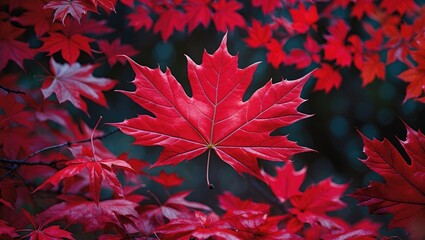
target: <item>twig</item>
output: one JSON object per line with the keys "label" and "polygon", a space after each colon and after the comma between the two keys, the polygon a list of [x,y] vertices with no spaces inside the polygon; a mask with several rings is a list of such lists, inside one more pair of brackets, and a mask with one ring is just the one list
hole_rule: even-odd
{"label": "twig", "polygon": [[[38,162],[31,163],[27,161],[36,155],[49,150],[60,148],[66,146],[70,146],[74,144],[89,142],[91,141],[91,137],[87,139],[74,141],[70,141],[60,144],[58,144],[42,148],[30,154],[26,157],[24,159],[18,160],[14,160],[10,159],[0,158],[0,162],[6,163],[13,164],[11,168],[9,168],[7,172],[0,176],[0,182],[14,171],[21,165],[45,165],[56,168],[55,167],[56,161],[52,166],[52,163]],[[109,136],[117,132],[120,129],[116,129],[112,131],[103,135],[93,138],[93,140],[100,140]]]}
{"label": "twig", "polygon": [[1,85],[0,84],[0,89],[1,89],[7,92],[8,94],[13,93],[17,94],[21,94],[25,95],[26,93],[22,91],[16,90],[11,89],[3,86]]}
{"label": "twig", "polygon": [[0,177],[0,182],[4,179],[11,174],[12,174],[12,172],[16,169],[18,165],[15,164],[14,166],[9,169],[1,176]]}

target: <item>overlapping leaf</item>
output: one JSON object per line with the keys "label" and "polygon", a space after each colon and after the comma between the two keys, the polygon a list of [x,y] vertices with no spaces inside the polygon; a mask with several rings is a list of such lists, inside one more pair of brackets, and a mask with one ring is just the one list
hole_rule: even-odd
{"label": "overlapping leaf", "polygon": [[[40,185],[35,191],[39,190],[45,187],[49,184],[58,187],[59,182],[67,178],[72,178],[76,175],[80,174],[84,174],[83,170],[86,169],[90,179],[90,191],[95,202],[99,203],[101,187],[103,181],[111,187],[118,196],[124,197],[122,187],[116,175],[113,170],[115,168],[121,169],[124,171],[133,172],[134,170],[129,164],[122,160],[116,159],[103,159],[97,160],[95,155],[87,156],[81,156],[73,160],[66,162],[67,166],[63,169],[57,172]],[[85,150],[86,153],[91,150]]]}
{"label": "overlapping leaf", "polygon": [[393,218],[390,223],[390,227],[402,227],[409,233],[413,239],[423,239],[425,235],[423,228],[425,221],[425,137],[420,131],[417,132],[406,125],[407,133],[407,139],[400,142],[409,157],[409,165],[396,148],[386,138],[382,141],[368,139],[361,134],[364,144],[364,151],[367,157],[363,162],[370,168],[384,178],[385,183],[373,182],[367,187],[356,191],[353,196],[359,200],[360,204],[369,208],[370,213],[381,214],[393,214]]}
{"label": "overlapping leaf", "polygon": [[293,154],[308,151],[308,149],[288,140],[286,136],[269,136],[277,128],[287,126],[308,116],[297,111],[297,107],[304,101],[300,96],[301,91],[309,75],[293,81],[284,80],[277,83],[268,82],[265,86],[255,92],[248,101],[243,102],[242,97],[252,80],[256,64],[250,66],[244,69],[239,69],[237,65],[238,56],[231,56],[227,50],[225,37],[217,51],[212,55],[204,53],[201,66],[196,64],[188,57],[188,76],[192,87],[193,97],[188,97],[182,87],[172,75],[168,68],[164,74],[159,68],[153,69],[139,65],[130,59],[131,65],[136,74],[135,82],[136,92],[123,92],[141,106],[153,113],[155,117],[144,115],[115,124],[121,131],[134,137],[135,143],[148,146],[159,145],[165,147],[154,166],[171,164],[175,165],[185,160],[189,160],[207,151],[213,150],[224,161],[240,173],[245,172],[262,179],[257,162],[257,158],[275,161],[287,161]]}
{"label": "overlapping leaf", "polygon": [[17,28],[8,22],[0,21],[0,70],[2,70],[6,67],[7,63],[11,60],[18,64],[23,70],[23,59],[32,59],[35,54],[34,50],[29,48],[29,44],[16,40],[18,37],[24,33],[24,29]]}
{"label": "overlapping leaf", "polygon": [[343,229],[338,220],[327,215],[327,212],[338,210],[347,205],[340,199],[347,188],[349,184],[336,184],[329,178],[323,180],[316,185],[310,185],[304,192],[298,191],[305,177],[306,173],[305,169],[296,171],[291,163],[287,163],[283,168],[276,167],[277,176],[273,177],[263,172],[273,192],[280,202],[289,201],[292,206],[286,216],[287,220],[287,230],[291,232],[295,233],[301,230],[306,222],[313,226],[319,225],[329,230],[337,230],[342,231]]}
{"label": "overlapping leaf", "polygon": [[92,75],[95,65],[89,65],[83,66],[78,63],[72,64],[62,64],[58,63],[51,57],[51,66],[54,76],[47,78],[43,83],[42,89],[41,89],[44,96],[46,98],[55,93],[60,103],[67,101],[69,101],[76,107],[87,113],[87,106],[81,97],[82,96],[86,97],[94,101],[103,106],[106,106],[106,100],[101,91],[112,89],[116,82],[106,78],[97,78]]}
{"label": "overlapping leaf", "polygon": [[139,204],[123,199],[115,199],[107,200],[96,203],[77,196],[61,196],[60,198],[64,200],[64,202],[54,205],[47,209],[39,215],[40,221],[53,221],[62,219],[66,219],[69,224],[81,224],[84,228],[85,231],[95,231],[105,229],[106,224],[107,225],[113,224],[117,226],[122,226],[121,222],[124,218],[131,222],[131,218],[137,218],[138,214],[135,209]]}

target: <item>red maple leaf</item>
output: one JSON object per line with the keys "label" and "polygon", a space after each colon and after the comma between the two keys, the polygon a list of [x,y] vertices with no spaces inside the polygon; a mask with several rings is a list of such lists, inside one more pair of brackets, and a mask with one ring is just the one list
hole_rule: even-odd
{"label": "red maple leaf", "polygon": [[425,97],[423,96],[425,91],[425,50],[420,50],[411,53],[412,57],[419,65],[413,68],[410,68],[402,72],[398,77],[404,81],[408,83],[408,84],[404,101],[406,101],[410,99],[414,99],[421,102],[425,102]]}
{"label": "red maple leaf", "polygon": [[204,28],[207,28],[210,23],[212,15],[211,9],[210,9],[209,5],[211,1],[212,0],[188,0],[183,6],[186,12],[185,15],[185,20],[188,26],[188,29],[189,33],[191,32],[200,24],[204,26]]}
{"label": "red maple leaf", "polygon": [[22,208],[21,212],[25,215],[32,225],[33,225],[34,229],[22,229],[19,231],[29,231],[31,232],[26,235],[22,237],[30,237],[31,240],[35,239],[36,240],[47,239],[45,240],[52,239],[74,239],[71,233],[67,231],[62,229],[58,226],[56,225],[45,227],[46,222],[43,224],[38,224],[37,219],[38,221],[38,218],[34,218],[29,212]]}
{"label": "red maple leaf", "polygon": [[129,25],[130,26],[135,27],[133,28],[137,31],[142,28],[145,28],[146,30],[150,30],[152,26],[153,22],[150,16],[149,15],[149,11],[146,7],[142,6],[138,6],[137,8],[136,6],[136,12],[129,13],[126,17],[126,18],[130,20]]}
{"label": "red maple leaf", "polygon": [[337,184],[332,182],[330,178],[323,180],[316,185],[310,185],[304,192],[300,192],[299,189],[305,177],[306,172],[304,168],[297,172],[291,163],[287,163],[284,167],[280,168],[276,167],[277,177],[272,177],[263,172],[273,192],[280,202],[289,201],[292,206],[286,216],[287,220],[287,230],[294,233],[298,231],[303,227],[304,223],[307,223],[313,226],[318,224],[328,229],[340,229],[342,228],[339,223],[332,218],[326,215],[327,212],[337,210],[343,208],[346,204],[340,200],[340,198],[349,185],[347,184]]}
{"label": "red maple leaf", "polygon": [[242,102],[242,96],[251,82],[256,67],[256,63],[242,70],[237,67],[238,57],[229,55],[226,45],[226,37],[224,37],[219,49],[212,55],[204,53],[202,65],[198,65],[188,58],[188,76],[192,87],[193,97],[189,98],[168,69],[163,73],[159,68],[153,69],[139,65],[130,59],[130,63],[136,74],[134,82],[136,88],[136,92],[123,92],[141,106],[153,113],[155,117],[144,115],[118,123],[112,124],[127,134],[135,137],[135,144],[148,145],[162,145],[164,149],[154,166],[159,166],[171,164],[175,165],[185,160],[190,160],[206,151],[210,154],[212,149],[224,161],[240,173],[245,172],[263,179],[257,163],[257,158],[275,161],[287,161],[293,154],[308,151],[308,149],[288,140],[286,136],[270,136],[270,133],[279,127],[287,126],[308,116],[297,111],[297,107],[304,101],[299,95],[310,74],[297,80],[289,81],[284,80],[274,84],[270,81],[263,87],[255,92],[248,101]]}
{"label": "red maple leaf", "polygon": [[338,19],[335,23],[328,28],[330,35],[325,35],[325,39],[328,41],[323,45],[324,53],[324,60],[336,60],[336,64],[340,66],[351,66],[352,59],[350,47],[345,44],[345,39],[347,36],[349,29],[350,29],[343,19]]}
{"label": "red maple leaf", "polygon": [[171,196],[163,203],[158,201],[158,205],[154,204],[148,204],[144,205],[140,208],[141,216],[145,218],[149,219],[150,223],[154,226],[162,225],[166,223],[166,220],[170,220],[178,218],[186,218],[191,215],[192,211],[196,209],[207,211],[212,211],[209,207],[203,204],[196,202],[187,201],[185,198],[190,194],[190,191],[184,191],[175,194]]}
{"label": "red maple leaf", "polygon": [[90,9],[90,5],[88,5],[85,1],[81,0],[75,0],[71,1],[67,0],[52,0],[54,1],[49,1],[44,7],[44,8],[49,9],[53,9],[54,11],[54,20],[60,19],[64,25],[65,23],[65,18],[69,15],[70,15],[77,20],[80,21],[81,17]]}
{"label": "red maple leaf", "polygon": [[356,190],[352,195],[360,202],[360,205],[369,207],[369,213],[380,214],[394,214],[389,226],[390,228],[401,227],[407,231],[412,239],[424,239],[425,235],[423,228],[425,221],[425,135],[419,131],[415,131],[406,124],[407,136],[406,141],[399,141],[407,154],[410,163],[407,163],[395,146],[386,139],[382,141],[367,139],[364,135],[360,134],[364,144],[364,152],[367,156],[366,160],[362,160],[369,168],[383,177],[386,183],[376,182],[371,182],[368,187]]}
{"label": "red maple leaf", "polygon": [[237,229],[240,237],[240,239],[267,240],[290,239],[299,240],[303,239],[301,237],[295,234],[289,232],[284,228],[280,228],[279,225],[283,218],[283,216],[274,216],[270,217],[265,214],[252,211],[243,211],[241,212],[232,212],[235,214],[232,216],[228,216],[227,213],[222,218],[231,224],[233,228],[231,229]]}
{"label": "red maple leaf", "polygon": [[252,23],[252,27],[248,27],[248,37],[244,39],[248,46],[254,48],[263,47],[267,45],[270,41],[272,37],[272,32],[271,27],[267,24],[263,26],[259,20],[253,19]]}
{"label": "red maple leaf", "polygon": [[45,9],[44,6],[45,2],[40,0],[36,1],[27,1],[25,6],[26,10],[23,14],[17,17],[13,18],[13,20],[19,23],[24,26],[34,26],[34,29],[37,36],[41,36],[45,33],[49,31],[50,27],[52,24],[51,14],[52,10],[50,9]]}
{"label": "red maple leaf", "polygon": [[[104,182],[110,186],[119,197],[124,197],[122,187],[113,169],[119,169],[130,172],[135,171],[129,164],[124,161],[117,159],[98,159],[98,157],[93,155],[89,149],[83,146],[83,151],[85,155],[81,156],[77,156],[77,158],[66,162],[66,167],[57,172],[46,180],[34,190],[37,191],[45,187],[49,184],[57,188],[59,182],[67,178],[72,178],[78,174],[88,174],[90,179],[90,191],[95,202],[99,203],[102,182]],[[83,172],[84,169],[88,172]]]}
{"label": "red maple leaf", "polygon": [[202,212],[196,211],[193,217],[189,218],[185,218],[173,219],[168,223],[157,228],[156,227],[156,231],[162,238],[160,239],[192,239],[190,238],[199,239],[222,239],[237,240],[242,239],[238,236],[238,232],[233,230],[225,223],[221,222],[219,218],[215,213],[211,213],[207,215]]}
{"label": "red maple leaf", "polygon": [[[326,240],[347,239],[356,240],[354,239],[361,240],[367,240],[380,239],[379,230],[381,224],[374,222],[368,219],[364,219],[357,223],[352,226],[348,224],[344,221],[339,221],[339,225],[344,227],[343,229],[335,231],[330,231],[326,229],[323,229],[323,226],[316,226],[320,229],[321,227],[323,232],[322,232],[318,238]],[[316,239],[314,238],[308,238],[311,239]]]}
{"label": "red maple leaf", "polygon": [[105,10],[111,10],[115,12],[115,8],[116,0],[90,0],[96,9],[100,4]]}
{"label": "red maple leaf", "polygon": [[107,59],[108,62],[110,66],[113,66],[117,61],[124,65],[126,59],[122,58],[117,58],[117,55],[121,55],[126,54],[124,55],[131,56],[135,55],[139,52],[138,51],[128,44],[121,44],[121,42],[119,38],[117,38],[110,43],[106,40],[99,40],[98,43],[100,50],[106,55]]}
{"label": "red maple leaf", "polygon": [[81,197],[72,195],[70,196],[62,196],[57,197],[65,202],[54,205],[39,214],[40,221],[47,221],[51,222],[57,220],[66,219],[69,224],[82,224],[84,231],[90,232],[105,229],[105,226],[111,224],[122,227],[121,222],[125,219],[130,222],[132,218],[138,218],[138,214],[135,209],[138,205],[137,203],[124,199],[115,199],[102,201],[98,203],[93,202]]}
{"label": "red maple leaf", "polygon": [[317,81],[315,85],[315,90],[324,90],[327,94],[334,86],[337,90],[338,89],[342,81],[342,79],[341,74],[330,65],[325,63],[323,63],[320,68],[316,70],[313,74],[317,79]]}
{"label": "red maple leaf", "polygon": [[252,2],[253,6],[257,7],[261,7],[264,14],[269,14],[273,12],[277,8],[281,8],[282,6],[283,5],[281,0],[253,0]]}
{"label": "red maple leaf", "polygon": [[281,203],[285,202],[293,196],[297,195],[300,193],[299,189],[305,178],[306,172],[306,167],[296,172],[292,163],[288,162],[285,166],[281,167],[276,167],[276,177],[272,177],[262,170],[262,173],[265,178],[267,183],[273,192],[276,197],[278,198]]}
{"label": "red maple leaf", "polygon": [[284,59],[284,63],[288,65],[295,64],[296,64],[296,68],[301,69],[307,68],[313,62],[319,63],[320,61],[320,57],[319,53],[321,49],[320,45],[310,36],[308,36],[303,44],[305,50],[299,48],[291,49],[289,53]]}
{"label": "red maple leaf", "polygon": [[293,20],[293,24],[292,25],[293,29],[299,33],[306,33],[309,29],[311,27],[316,30],[317,27],[315,23],[317,22],[319,18],[318,16],[317,9],[315,5],[310,6],[310,8],[306,9],[304,5],[301,2],[299,5],[299,9],[292,8],[289,10]]}
{"label": "red maple leaf", "polygon": [[80,34],[67,35],[63,33],[55,32],[50,32],[48,37],[42,37],[43,44],[38,50],[42,52],[47,52],[51,55],[57,52],[61,51],[61,55],[67,62],[72,64],[75,63],[80,55],[80,51],[84,51],[92,57],[93,57],[91,51],[90,42],[93,42],[93,39]]}
{"label": "red maple leaf", "polygon": [[414,26],[406,24],[407,23],[402,23],[400,27],[400,31],[398,31],[390,35],[386,34],[390,39],[386,42],[385,46],[388,47],[388,51],[387,55],[386,64],[388,65],[398,60],[406,64],[407,66],[412,67],[413,65],[410,60],[409,56],[412,52],[410,48],[411,48],[411,40],[414,39],[414,36],[417,36],[416,31]]}
{"label": "red maple leaf", "polygon": [[365,13],[368,16],[370,16],[375,12],[377,7],[376,6],[373,0],[357,0],[356,2],[355,0],[353,7],[351,11],[351,16],[355,17],[359,20],[361,20]]}
{"label": "red maple leaf", "polygon": [[58,100],[61,103],[69,101],[76,107],[87,113],[87,105],[80,96],[83,96],[94,101],[102,106],[106,106],[106,100],[101,91],[109,90],[115,86],[116,82],[106,78],[97,78],[92,75],[95,65],[90,65],[82,66],[78,63],[72,64],[72,65],[56,63],[52,57],[51,59],[51,68],[54,76],[48,77],[44,80],[41,90],[45,98],[46,98],[55,93]]}
{"label": "red maple leaf", "polygon": [[[6,239],[11,239],[18,238],[20,235],[17,233],[15,228],[8,225],[7,222],[1,219],[0,220],[0,237],[4,237]],[[7,237],[9,238],[6,238]]]}
{"label": "red maple leaf", "polygon": [[388,15],[394,12],[398,12],[402,15],[407,12],[409,12],[417,10],[418,8],[414,0],[393,1],[392,1],[393,0],[384,0],[380,3],[380,7],[385,9]]}
{"label": "red maple leaf", "polygon": [[261,203],[257,203],[250,200],[242,200],[239,198],[235,196],[230,192],[227,191],[220,195],[219,194],[218,200],[220,208],[229,212],[237,211],[238,212],[246,211],[259,212],[266,214],[268,214],[271,206],[269,204]]}
{"label": "red maple leaf", "polygon": [[267,61],[272,64],[272,65],[274,68],[278,68],[282,62],[283,63],[285,61],[286,55],[284,51],[283,50],[283,43],[280,42],[274,38],[272,38],[270,42],[266,45],[266,47],[268,51],[267,55]]}
{"label": "red maple leaf", "polygon": [[159,175],[160,176],[152,176],[152,180],[153,180],[159,183],[165,187],[168,188],[181,185],[184,180],[185,179],[181,178],[175,173],[168,174],[163,170],[162,169]]}
{"label": "red maple leaf", "polygon": [[370,83],[377,77],[381,79],[385,79],[385,63],[383,63],[380,59],[380,58],[379,54],[371,54],[373,55],[366,56],[362,66],[361,72],[361,76],[363,81],[363,86],[364,86]]}
{"label": "red maple leaf", "polygon": [[346,206],[346,204],[340,200],[340,198],[348,187],[348,184],[337,184],[333,182],[328,178],[323,180],[316,185],[311,185],[302,193],[294,196],[289,199],[293,207],[289,210],[290,216],[287,229],[291,232],[299,231],[303,226],[305,222],[313,226],[318,224],[328,229],[342,229],[341,225],[331,217],[326,214],[328,212],[338,210]]}
{"label": "red maple leaf", "polygon": [[220,0],[211,4],[215,11],[212,17],[217,30],[217,31],[222,32],[227,32],[228,30],[233,31],[235,27],[245,27],[245,21],[243,17],[236,11],[240,9],[244,6],[242,4],[236,1],[232,0]]}
{"label": "red maple leaf", "polygon": [[165,41],[173,34],[174,30],[181,31],[183,30],[185,26],[184,15],[182,11],[178,9],[173,6],[166,7],[162,8],[158,11],[160,15],[158,20],[156,22],[153,29],[155,34],[156,33],[160,33],[163,40],[165,40]]}
{"label": "red maple leaf", "polygon": [[9,60],[13,61],[20,67],[24,70],[23,63],[23,59],[31,59],[35,56],[35,51],[29,48],[29,45],[30,44],[15,40],[26,31],[24,29],[15,27],[9,22],[0,21],[0,70],[3,70],[6,66]]}

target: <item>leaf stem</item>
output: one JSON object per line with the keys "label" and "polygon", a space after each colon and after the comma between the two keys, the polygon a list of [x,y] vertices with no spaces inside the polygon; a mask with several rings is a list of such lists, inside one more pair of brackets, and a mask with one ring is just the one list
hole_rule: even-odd
{"label": "leaf stem", "polygon": [[206,172],[206,177],[207,185],[210,190],[213,189],[214,189],[214,185],[210,183],[209,176],[210,159],[211,153],[211,148],[209,148],[208,151],[207,163]]}
{"label": "leaf stem", "polygon": [[95,151],[94,142],[93,140],[95,131],[99,124],[102,119],[102,116],[100,116],[99,119],[96,124],[92,131],[91,138],[90,138],[92,149],[93,156],[92,159],[94,161],[96,161],[96,156]]}
{"label": "leaf stem", "polygon": [[160,207],[162,205],[161,201],[159,199],[152,191],[148,190],[147,193],[151,195],[155,200],[158,204]]}

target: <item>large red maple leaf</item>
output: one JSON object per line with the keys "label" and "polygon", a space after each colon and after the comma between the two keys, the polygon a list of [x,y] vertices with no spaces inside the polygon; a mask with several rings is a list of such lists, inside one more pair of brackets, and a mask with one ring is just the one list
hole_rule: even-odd
{"label": "large red maple leaf", "polygon": [[136,74],[134,82],[137,88],[135,92],[123,92],[141,106],[152,112],[156,116],[142,115],[113,125],[120,128],[124,133],[135,137],[135,144],[151,146],[158,145],[165,147],[154,166],[177,164],[185,160],[190,160],[208,150],[208,166],[211,149],[224,161],[240,173],[246,172],[263,180],[256,158],[285,162],[294,154],[309,151],[309,148],[302,147],[291,141],[285,136],[270,136],[271,132],[278,128],[287,126],[308,116],[297,111],[297,107],[304,101],[299,95],[310,74],[296,80],[290,81],[284,80],[277,83],[268,82],[265,86],[258,90],[246,102],[242,101],[243,96],[253,77],[257,64],[252,65],[244,69],[239,69],[237,65],[238,57],[228,54],[225,36],[218,50],[213,55],[204,53],[202,65],[198,65],[188,58],[188,77],[192,87],[193,97],[188,97],[182,87],[172,75],[168,68],[164,74],[159,68],[153,69],[140,65],[129,59],[132,67]]}
{"label": "large red maple leaf", "polygon": [[57,63],[52,57],[51,60],[51,66],[54,76],[46,78],[42,86],[41,90],[45,98],[49,97],[49,96],[54,93],[61,104],[66,101],[70,101],[73,105],[87,113],[87,106],[81,97],[82,96],[86,97],[94,101],[103,106],[106,106],[106,100],[104,96],[101,92],[103,90],[110,90],[116,83],[115,81],[105,78],[97,78],[92,75],[95,65],[90,65],[82,66],[78,63],[70,65]]}
{"label": "large red maple leaf", "polygon": [[407,133],[407,139],[400,142],[407,154],[410,164],[406,161],[396,148],[386,139],[379,141],[375,139],[371,140],[361,134],[364,144],[364,151],[367,157],[363,162],[371,169],[382,176],[386,183],[372,182],[367,188],[359,189],[352,195],[359,200],[360,205],[369,207],[369,213],[384,214],[393,214],[393,218],[389,225],[391,228],[398,227],[404,228],[410,235],[411,239],[425,239],[425,233],[423,229],[425,221],[425,137],[423,133],[415,131],[406,125]]}

